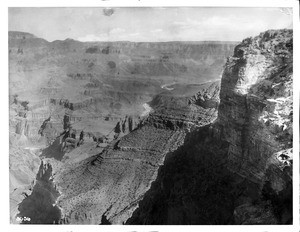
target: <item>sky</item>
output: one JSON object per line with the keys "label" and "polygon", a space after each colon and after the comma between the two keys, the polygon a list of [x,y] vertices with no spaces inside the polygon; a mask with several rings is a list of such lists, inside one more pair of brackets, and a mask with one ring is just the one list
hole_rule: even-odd
{"label": "sky", "polygon": [[53,7],[45,8],[9,8],[8,24],[10,31],[20,31],[32,33],[38,37],[43,38],[49,41],[62,40],[69,38],[81,41],[125,41],[148,42],[181,41],[240,41],[247,37],[257,35],[265,30],[272,29],[292,28],[293,24],[292,19],[292,10],[288,8],[241,8],[217,7],[213,8],[205,7],[169,7],[163,8],[159,7],[113,8],[57,8]]}

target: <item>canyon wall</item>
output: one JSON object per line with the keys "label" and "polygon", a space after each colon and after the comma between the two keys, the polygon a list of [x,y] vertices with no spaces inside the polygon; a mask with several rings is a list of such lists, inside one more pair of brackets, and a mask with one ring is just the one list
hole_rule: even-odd
{"label": "canyon wall", "polygon": [[[262,183],[269,178],[266,174],[266,169],[273,158],[280,155],[275,153],[292,148],[293,130],[292,126],[293,108],[293,90],[292,86],[293,58],[293,34],[291,30],[271,31],[273,30],[262,33],[256,37],[246,39],[235,48],[234,55],[227,60],[221,84],[219,113],[218,120],[219,127],[222,132],[222,137],[230,144],[228,153],[229,169],[248,179],[258,183]],[[281,191],[285,186],[279,180],[269,179],[276,190]],[[286,158],[286,164],[281,163],[289,169],[291,164],[288,158]]]}
{"label": "canyon wall", "polygon": [[221,82],[220,101],[217,120],[211,124],[191,131],[185,138],[184,144],[166,157],[164,164],[159,171],[158,176],[132,216],[127,220],[126,224],[255,224],[292,224],[292,117],[293,113],[292,102],[293,35],[291,30],[269,30],[256,37],[243,40],[235,49],[233,56],[228,58]]}

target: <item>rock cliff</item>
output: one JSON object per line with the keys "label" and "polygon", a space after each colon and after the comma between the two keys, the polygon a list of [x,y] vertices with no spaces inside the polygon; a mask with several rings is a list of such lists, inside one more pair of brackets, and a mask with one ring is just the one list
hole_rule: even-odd
{"label": "rock cliff", "polygon": [[291,30],[269,30],[256,37],[246,39],[235,48],[233,56],[228,58],[221,82],[220,101],[217,120],[210,125],[201,127],[186,136],[184,144],[166,158],[164,164],[159,171],[158,176],[132,216],[126,223],[131,224],[288,224],[292,222],[292,117],[293,113],[292,100],[293,35]]}
{"label": "rock cliff", "polygon": [[[271,181],[276,191],[280,191],[284,188],[284,184],[267,175],[266,169],[275,162],[271,160],[278,159],[278,154],[275,152],[292,148],[292,140],[293,94],[292,82],[293,62],[293,34],[291,30],[287,30],[273,31],[271,30],[260,34],[256,37],[246,39],[235,48],[234,55],[228,59],[225,68],[222,79],[220,96],[221,100],[219,108],[218,125],[222,132],[222,136],[229,144],[228,161],[230,170],[257,183],[263,184],[267,180]],[[286,160],[286,169],[290,169],[291,162],[289,157],[280,159],[282,164]]]}

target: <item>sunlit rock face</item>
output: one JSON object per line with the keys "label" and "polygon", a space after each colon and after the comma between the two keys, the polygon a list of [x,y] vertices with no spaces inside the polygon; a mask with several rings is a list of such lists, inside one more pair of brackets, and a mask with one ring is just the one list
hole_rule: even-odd
{"label": "sunlit rock face", "polygon": [[[234,55],[228,58],[223,75],[221,84],[219,113],[217,127],[221,132],[221,138],[229,143],[227,156],[229,170],[260,185],[262,195],[274,202],[286,202],[286,208],[282,208],[276,214],[278,223],[284,223],[291,222],[292,213],[291,212],[292,187],[292,151],[293,129],[293,90],[292,86],[293,70],[293,30],[269,30],[256,37],[246,39],[235,48]],[[266,206],[255,207],[246,203],[238,207],[235,212],[237,222],[244,224],[251,224],[255,221],[259,224],[260,218],[260,212],[267,215],[264,221],[268,224],[273,221],[270,212],[265,211]],[[250,214],[249,219],[245,216]]]}
{"label": "sunlit rock face", "polygon": [[[218,121],[223,133],[223,139],[229,142],[229,146],[228,159],[230,163],[229,168],[233,171],[258,183],[262,183],[269,178],[266,174],[266,169],[271,161],[276,157],[276,152],[287,149],[292,148],[292,117],[293,113],[292,100],[293,42],[293,34],[291,30],[280,30],[278,31],[269,31],[262,33],[257,37],[246,39],[235,48],[234,55],[228,58],[225,68],[222,80],[220,96],[221,100],[219,108],[219,116]],[[287,162],[288,167],[291,162]],[[278,192],[283,188],[278,188]]]}

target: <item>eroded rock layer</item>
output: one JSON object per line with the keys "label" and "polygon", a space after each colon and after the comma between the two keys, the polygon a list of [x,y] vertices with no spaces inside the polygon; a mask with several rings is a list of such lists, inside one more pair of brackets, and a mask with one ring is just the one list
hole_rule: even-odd
{"label": "eroded rock layer", "polygon": [[[156,179],[159,167],[163,165],[166,155],[183,145],[185,136],[192,127],[196,127],[199,125],[188,118],[190,114],[199,117],[206,113],[213,111],[212,116],[208,119],[203,120],[203,124],[208,124],[212,122],[216,119],[216,108],[203,108],[194,104],[191,99],[195,99],[194,95],[189,94],[188,96],[182,96],[174,95],[172,99],[184,99],[185,104],[183,108],[173,111],[173,119],[166,115],[160,114],[160,120],[157,120],[155,113],[142,122],[137,129],[117,140],[99,154],[77,163],[67,166],[66,164],[63,168],[59,165],[54,169],[55,177],[55,181],[61,194],[58,201],[59,206],[63,209],[64,218],[63,223],[73,223],[101,224],[104,216],[110,223],[117,224],[125,223],[132,213],[137,207],[139,202],[150,187],[152,182]],[[207,88],[202,87],[202,95],[210,86],[212,92],[219,91],[219,83],[204,84]],[[207,101],[213,100],[218,101],[218,98],[214,99],[218,94],[207,94]],[[170,98],[163,95],[164,101],[170,101]],[[184,124],[187,120],[189,124]],[[184,116],[180,113],[185,112]],[[197,96],[201,95],[200,91]]]}
{"label": "eroded rock layer", "polygon": [[[239,45],[235,48],[234,55],[227,60],[222,80],[220,96],[221,100],[219,108],[218,124],[222,132],[222,137],[230,144],[228,153],[229,169],[234,172],[255,182],[262,183],[269,178],[266,174],[266,169],[273,158],[276,157],[276,152],[292,148],[292,134],[293,100],[292,91],[293,51],[293,34],[291,30],[282,30],[278,31],[269,31],[262,33],[257,37],[246,39]],[[285,187],[275,183],[277,191],[281,190]],[[290,161],[286,161],[286,167],[290,165]],[[273,182],[276,179],[269,179]]]}

